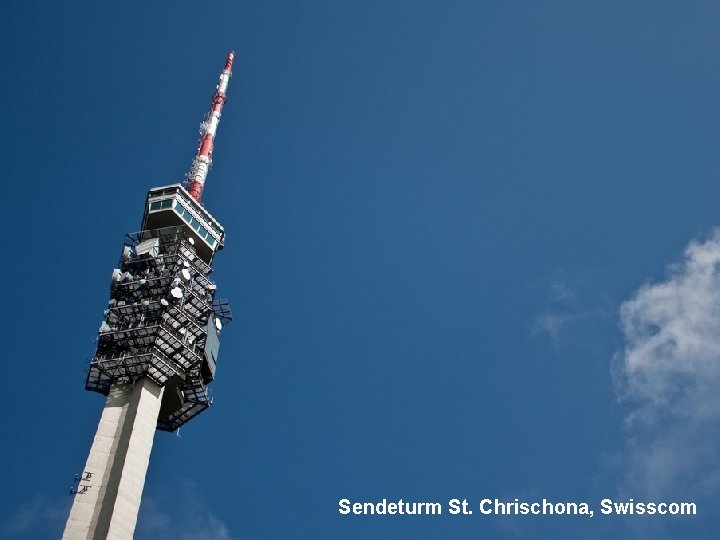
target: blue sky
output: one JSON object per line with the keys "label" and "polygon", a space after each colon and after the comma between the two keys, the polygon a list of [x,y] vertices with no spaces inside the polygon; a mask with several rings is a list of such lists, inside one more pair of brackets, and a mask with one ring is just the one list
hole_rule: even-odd
{"label": "blue sky", "polygon": [[[720,389],[720,241],[713,229],[720,223],[720,8],[715,2],[275,2],[72,5],[26,2],[7,5],[0,24],[4,236],[14,247],[2,259],[5,348],[3,484],[0,524],[5,538],[59,538],[71,502],[66,490],[85,461],[104,399],[83,390],[85,373],[124,233],[138,230],[147,188],[181,181],[196,148],[197,131],[228,49],[238,52],[203,202],[227,229],[226,248],[214,262],[219,295],[230,298],[236,320],[224,330],[212,407],[179,433],[156,435],[136,539],[417,538],[717,538],[718,532]],[[340,516],[338,499],[445,501],[452,498],[587,501],[597,510],[594,518],[452,516],[428,517]],[[605,498],[697,501],[699,516],[649,519],[599,516],[599,501]]]}

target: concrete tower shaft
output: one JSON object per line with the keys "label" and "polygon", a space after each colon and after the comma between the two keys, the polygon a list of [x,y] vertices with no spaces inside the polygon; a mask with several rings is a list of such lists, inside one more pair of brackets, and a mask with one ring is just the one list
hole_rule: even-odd
{"label": "concrete tower shaft", "polygon": [[156,421],[164,389],[146,377],[133,385],[115,384],[109,393],[84,470],[82,484],[87,490],[76,495],[63,536],[63,540],[92,539],[128,540],[133,537],[139,507],[152,447]]}

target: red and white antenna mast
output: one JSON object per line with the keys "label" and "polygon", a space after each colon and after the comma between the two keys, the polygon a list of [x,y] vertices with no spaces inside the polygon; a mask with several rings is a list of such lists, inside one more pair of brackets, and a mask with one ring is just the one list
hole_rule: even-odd
{"label": "red and white antenna mast", "polygon": [[219,83],[213,96],[210,110],[200,126],[200,138],[196,155],[187,174],[187,189],[192,198],[200,202],[208,172],[212,164],[212,155],[215,135],[220,119],[223,106],[226,100],[226,93],[229,80],[232,74],[232,68],[235,52],[229,51],[224,68],[219,77]]}

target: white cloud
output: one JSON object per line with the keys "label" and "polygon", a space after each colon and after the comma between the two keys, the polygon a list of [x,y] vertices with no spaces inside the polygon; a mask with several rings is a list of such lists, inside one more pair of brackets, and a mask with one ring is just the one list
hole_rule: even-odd
{"label": "white cloud", "polygon": [[[143,497],[137,529],[134,537],[138,540],[148,539],[157,540],[237,540],[226,525],[193,495],[192,485],[187,483],[175,494],[179,499],[176,505],[163,510],[153,497]],[[0,524],[1,538],[16,539],[32,537],[57,537],[64,529],[72,501],[69,495],[49,500],[45,495],[39,495],[14,508]]]}
{"label": "white cloud", "polygon": [[69,495],[61,498],[50,499],[43,495],[38,495],[15,508],[4,522],[0,523],[0,529],[7,538],[25,538],[35,535],[40,535],[49,537],[57,535],[63,530],[72,499]]}
{"label": "white cloud", "polygon": [[625,348],[616,358],[616,374],[620,396],[633,404],[626,420],[628,438],[626,488],[644,496],[666,497],[708,495],[720,490],[720,461],[717,450],[720,439],[720,230],[716,230],[708,239],[689,244],[681,262],[671,267],[664,281],[644,285],[620,309],[621,326],[626,338]]}
{"label": "white cloud", "polygon": [[196,495],[196,490],[192,483],[186,482],[176,495],[176,504],[166,510],[162,509],[160,503],[150,496],[143,497],[135,536],[137,540],[149,539],[158,540],[234,540],[238,538],[232,534],[224,522],[203,505]]}
{"label": "white cloud", "polygon": [[543,333],[548,335],[555,345],[559,342],[561,334],[570,325],[582,316],[575,291],[563,280],[555,280],[550,284],[551,296],[551,301],[553,308],[543,313],[536,318],[532,328],[533,334]]}
{"label": "white cloud", "polygon": [[150,507],[144,510],[143,520],[139,521],[135,537],[141,540],[145,538],[156,540],[235,540],[224,523],[210,512],[193,513],[176,515],[172,515],[159,509],[158,505],[149,500],[142,503]]}
{"label": "white cloud", "polygon": [[543,313],[536,317],[532,325],[532,331],[533,335],[543,334],[549,337],[553,345],[557,347],[577,341],[576,331],[578,327],[593,321],[608,318],[610,312],[605,306],[608,302],[583,280],[575,279],[573,283],[565,277],[561,276],[550,283],[550,299],[548,307]]}

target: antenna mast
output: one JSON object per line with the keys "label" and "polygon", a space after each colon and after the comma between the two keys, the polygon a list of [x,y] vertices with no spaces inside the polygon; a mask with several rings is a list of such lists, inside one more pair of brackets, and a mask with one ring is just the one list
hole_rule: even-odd
{"label": "antenna mast", "polygon": [[200,202],[208,172],[212,164],[212,156],[214,140],[222,109],[226,99],[226,91],[232,72],[232,68],[235,52],[229,51],[224,68],[219,77],[219,83],[213,96],[210,109],[200,126],[200,138],[196,155],[193,160],[190,170],[186,175],[188,192],[195,201]]}

